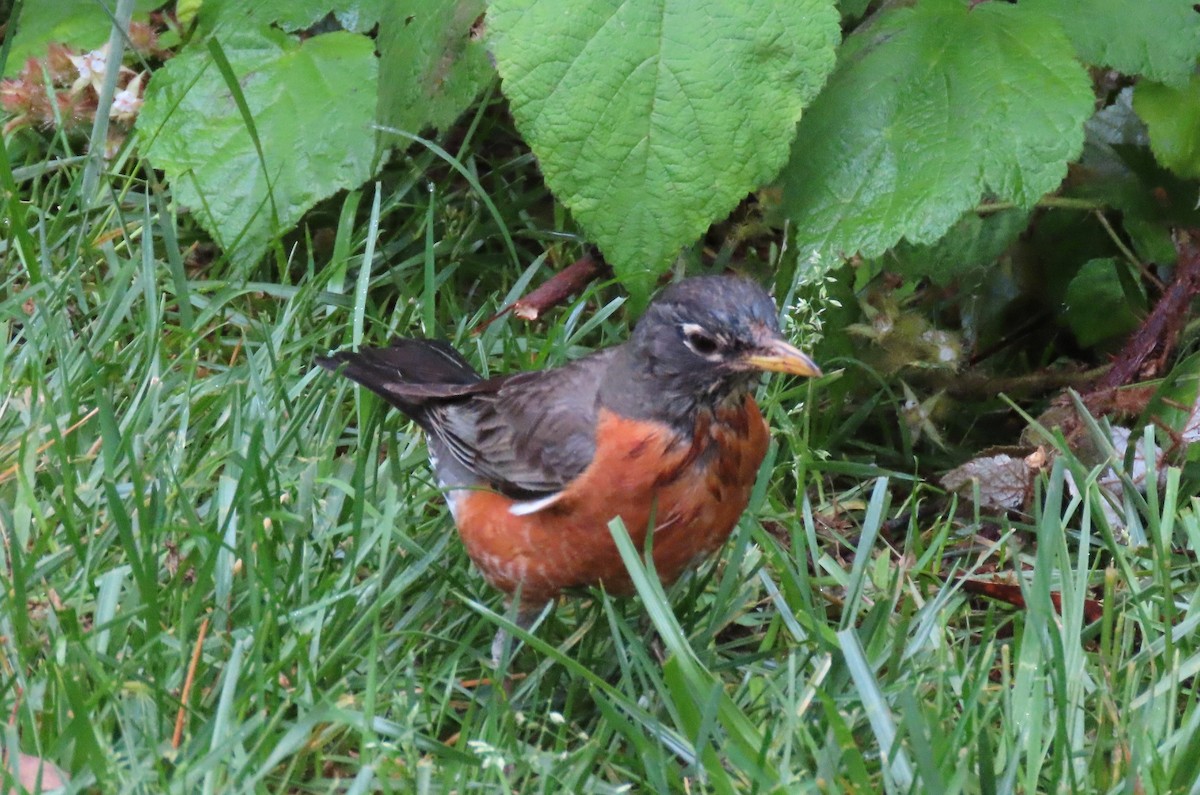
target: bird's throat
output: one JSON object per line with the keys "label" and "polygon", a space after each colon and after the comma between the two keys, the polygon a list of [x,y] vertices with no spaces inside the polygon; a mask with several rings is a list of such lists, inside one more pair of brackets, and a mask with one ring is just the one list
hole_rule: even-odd
{"label": "bird's throat", "polygon": [[724,408],[740,406],[759,378],[755,372],[731,372],[711,367],[677,368],[637,355],[629,356],[630,350],[626,345],[614,358],[600,387],[598,396],[600,406],[630,419],[658,421],[682,432],[690,432],[702,412],[714,413]]}

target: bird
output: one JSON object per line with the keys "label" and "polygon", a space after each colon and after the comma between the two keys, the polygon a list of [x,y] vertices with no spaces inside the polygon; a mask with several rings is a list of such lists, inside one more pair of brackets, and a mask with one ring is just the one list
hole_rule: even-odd
{"label": "bird", "polygon": [[[413,420],[425,433],[431,466],[468,555],[488,583],[512,600],[517,594],[516,624],[526,629],[564,592],[597,584],[615,595],[632,593],[632,582],[607,526],[619,516],[639,549],[650,532],[654,570],[666,585],[711,556],[725,543],[745,510],[769,441],[769,430],[752,394],[764,371],[816,378],[821,368],[782,335],[775,302],[760,284],[737,274],[688,277],[665,287],[650,303],[627,340],[554,368],[484,378],[450,343],[436,339],[394,338],[389,345],[317,357],[317,364],[365,386]],[[496,663],[506,633],[499,632],[491,649]]]}

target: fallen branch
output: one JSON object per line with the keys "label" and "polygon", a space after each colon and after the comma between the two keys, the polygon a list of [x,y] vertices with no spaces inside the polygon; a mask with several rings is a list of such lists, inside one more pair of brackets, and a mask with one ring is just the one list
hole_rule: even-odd
{"label": "fallen branch", "polygon": [[573,295],[578,293],[596,278],[609,272],[609,267],[598,254],[589,252],[567,267],[552,276],[533,290],[485,320],[472,330],[472,334],[478,334],[500,317],[509,312],[526,321],[535,321],[545,312],[563,303]]}
{"label": "fallen branch", "polygon": [[588,253],[571,265],[559,272],[512,305],[514,315],[528,321],[537,320],[542,313],[563,303],[571,296],[579,292],[593,280],[608,270],[607,264],[596,254]]}
{"label": "fallen branch", "polygon": [[1200,249],[1196,242],[1197,230],[1178,231],[1175,237],[1178,256],[1175,279],[1166,289],[1150,314],[1114,359],[1110,370],[1098,379],[1091,394],[1100,393],[1159,375],[1177,346],[1179,337],[1185,325],[1191,300],[1200,292]]}
{"label": "fallen branch", "polygon": [[[959,582],[964,591],[1004,602],[1020,609],[1025,609],[1027,605],[1020,587],[1014,584],[991,581],[964,579]],[[1083,612],[1086,622],[1093,623],[1103,618],[1104,610],[1101,602],[1093,599],[1083,599]],[[1056,611],[1061,615],[1062,611],[1062,601],[1060,592],[1051,592],[1050,597]]]}

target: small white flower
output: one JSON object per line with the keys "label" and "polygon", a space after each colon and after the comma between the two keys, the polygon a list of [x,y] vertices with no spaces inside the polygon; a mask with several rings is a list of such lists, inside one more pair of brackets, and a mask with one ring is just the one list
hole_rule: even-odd
{"label": "small white flower", "polygon": [[[109,56],[109,50],[107,42],[103,47],[80,55],[68,54],[68,58],[79,73],[78,77],[73,83],[69,92],[75,96],[89,86],[99,95],[108,68]],[[134,74],[133,70],[118,64],[119,71],[123,73]],[[137,84],[133,91],[136,95],[140,90],[141,76],[134,79]]]}
{"label": "small white flower", "polygon": [[547,715],[550,722],[556,725],[562,725],[566,723],[564,716],[560,713],[556,711],[552,711]]}
{"label": "small white flower", "polygon": [[143,104],[143,99],[141,95],[141,85],[147,73],[143,72],[136,75],[126,86],[115,94],[109,113],[110,117],[124,122],[133,121]]}
{"label": "small white flower", "polygon": [[98,93],[107,67],[108,57],[108,44],[106,43],[102,48],[78,55],[68,55],[69,59],[78,71],[79,76],[72,86],[71,90],[74,94],[90,84]]}

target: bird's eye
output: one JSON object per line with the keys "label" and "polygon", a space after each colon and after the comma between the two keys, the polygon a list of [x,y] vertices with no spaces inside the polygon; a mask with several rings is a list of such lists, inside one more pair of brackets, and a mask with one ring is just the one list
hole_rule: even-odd
{"label": "bird's eye", "polygon": [[719,345],[717,340],[700,326],[691,323],[682,325],[683,334],[685,342],[690,349],[701,356],[707,357],[717,352]]}

